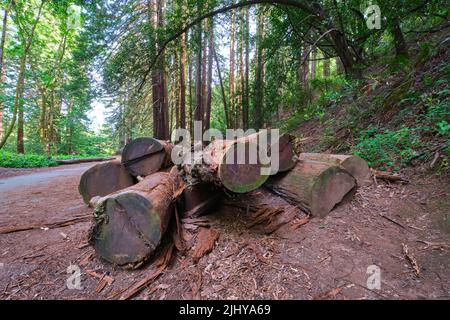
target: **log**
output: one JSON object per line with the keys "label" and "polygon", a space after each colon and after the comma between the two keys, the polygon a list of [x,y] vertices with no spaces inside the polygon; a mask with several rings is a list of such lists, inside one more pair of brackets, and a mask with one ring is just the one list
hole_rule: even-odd
{"label": "log", "polygon": [[125,169],[118,160],[98,164],[90,168],[81,175],[78,189],[83,198],[83,200],[87,205],[94,196],[104,196],[116,191],[132,186],[135,182],[133,177]]}
{"label": "log", "polygon": [[270,178],[266,185],[271,191],[315,217],[324,217],[355,187],[356,183],[355,179],[344,169],[339,166],[327,164],[323,162],[303,160],[298,162],[296,166],[291,171],[274,176]]}
{"label": "log", "polygon": [[299,157],[300,160],[308,160],[319,161],[331,164],[332,165],[339,165],[350,173],[356,180],[358,186],[366,186],[371,185],[373,181],[371,177],[371,172],[367,163],[365,160],[357,156],[351,155],[325,154],[321,153],[301,153]]}
{"label": "log", "polygon": [[232,198],[225,198],[224,201],[225,206],[238,208],[244,212],[246,217],[248,219],[247,228],[262,227],[262,231],[267,234],[270,234],[277,230],[284,225],[295,222],[298,218],[305,218],[305,214],[301,210],[284,199],[270,192],[266,188],[262,187],[245,194],[240,194]]}
{"label": "log", "polygon": [[[241,139],[239,140],[215,140],[202,150],[185,154],[183,163],[179,168],[181,174],[184,178],[188,185],[194,185],[200,183],[212,184],[216,186],[223,187],[233,192],[240,193],[248,192],[256,189],[262,185],[268,178],[268,173],[270,170],[270,164],[262,164],[259,159],[256,152],[251,151],[262,147],[247,139]],[[242,159],[238,160],[238,150],[243,150],[243,154]],[[190,162],[187,157],[193,157]],[[266,169],[265,173],[262,169]]]}
{"label": "log", "polygon": [[183,215],[186,217],[197,217],[202,215],[206,213],[215,207],[221,202],[221,198],[222,194],[214,185],[204,184],[199,184],[195,185],[186,187],[183,192]]}
{"label": "log", "polygon": [[86,163],[93,162],[106,161],[115,160],[115,157],[97,157],[95,158],[78,158],[62,160],[56,160],[57,164],[60,165],[66,165],[73,164]]}
{"label": "log", "polygon": [[[271,175],[273,175],[279,172],[285,172],[292,169],[297,164],[298,158],[296,154],[295,154],[293,142],[294,137],[290,135],[286,134],[281,135],[277,141],[271,141],[271,135],[269,129],[267,132],[267,143],[263,146],[267,151],[269,156],[272,156],[272,150],[276,150],[276,147],[278,147],[278,157],[279,161],[278,168],[272,168]],[[251,140],[257,143],[260,143],[260,136],[263,132],[257,132],[259,133],[252,134],[246,137],[246,138]]]}
{"label": "log", "polygon": [[171,156],[173,145],[167,142],[148,137],[141,137],[143,138],[138,138],[132,141],[125,146],[122,153],[122,163],[129,172],[134,176],[147,176],[158,171],[163,168],[166,168],[172,165]]}
{"label": "log", "polygon": [[391,182],[397,182],[405,184],[409,183],[409,181],[408,179],[397,174],[394,174],[389,172],[376,170],[372,169],[372,173],[375,178],[375,179],[379,179]]}
{"label": "log", "polygon": [[176,172],[158,172],[147,177],[142,181],[135,185],[102,198],[98,201],[94,210],[94,222],[90,232],[89,242],[95,249],[98,256],[113,264],[132,269],[139,267],[152,255],[160,243],[168,226],[170,220],[174,214],[174,196],[179,185]]}

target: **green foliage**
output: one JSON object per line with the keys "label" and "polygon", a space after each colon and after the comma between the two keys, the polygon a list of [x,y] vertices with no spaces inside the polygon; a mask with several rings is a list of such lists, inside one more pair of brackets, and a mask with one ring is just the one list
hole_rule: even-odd
{"label": "green foliage", "polygon": [[0,151],[0,167],[19,168],[24,168],[45,167],[56,166],[57,164],[55,160],[46,156],[42,155],[30,154],[18,154],[4,151]]}
{"label": "green foliage", "polygon": [[412,159],[417,156],[417,152],[413,149],[420,145],[419,137],[415,131],[405,127],[395,131],[383,130],[371,127],[361,132],[359,143],[354,146],[352,151],[357,155],[368,161],[369,166],[384,169],[396,170],[409,164]]}
{"label": "green foliage", "polygon": [[19,154],[12,152],[4,151],[0,151],[0,167],[13,168],[25,168],[48,167],[56,166],[58,165],[56,160],[63,160],[77,158],[86,158],[107,157],[111,155],[107,153],[101,153],[93,154],[89,153],[81,154],[59,155],[52,157],[48,157],[48,156],[30,153],[26,154]]}

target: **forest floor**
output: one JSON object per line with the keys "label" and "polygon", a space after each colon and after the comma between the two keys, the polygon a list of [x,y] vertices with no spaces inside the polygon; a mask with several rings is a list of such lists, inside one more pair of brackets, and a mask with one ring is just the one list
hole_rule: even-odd
{"label": "forest floor", "polygon": [[[213,250],[196,263],[192,260],[191,251],[175,252],[167,269],[134,298],[141,299],[345,299],[450,299],[449,251],[450,245],[450,181],[411,172],[409,185],[379,183],[359,189],[353,197],[333,210],[325,219],[313,219],[296,229],[294,220],[268,236],[259,227],[250,228],[247,214],[229,206],[221,206],[216,213],[201,218],[198,222],[187,223],[183,229],[184,238],[195,242],[199,230],[207,226],[218,231],[219,237]],[[0,299],[105,299],[118,298],[124,290],[153,272],[156,268],[150,263],[135,271],[122,270],[97,259],[87,241],[91,210],[83,202],[77,190],[80,174],[95,163],[28,170],[3,169],[0,178],[0,229],[22,226],[34,228],[0,235]],[[67,283],[69,265],[77,265],[81,271],[81,288],[69,290]],[[380,268],[381,284],[379,289],[366,287],[372,265]],[[51,227],[51,223],[67,220],[69,225]]]}

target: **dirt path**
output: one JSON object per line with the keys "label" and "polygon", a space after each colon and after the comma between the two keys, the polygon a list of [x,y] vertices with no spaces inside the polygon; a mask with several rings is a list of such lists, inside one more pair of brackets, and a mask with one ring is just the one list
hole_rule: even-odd
{"label": "dirt path", "polygon": [[[391,299],[450,298],[449,250],[450,246],[450,186],[445,180],[418,178],[408,185],[393,185],[381,184],[359,189],[352,201],[339,206],[325,219],[312,221],[294,230],[291,223],[268,236],[257,228],[246,228],[249,223],[245,213],[226,206],[206,218],[209,226],[220,231],[220,238],[212,252],[194,265],[189,252],[177,253],[171,266],[135,298],[142,299],[177,299],[190,298],[213,299],[322,299],[326,298],[349,299]],[[150,264],[137,271],[125,271],[98,260],[85,242],[90,223],[86,221],[54,229],[36,229],[0,235],[0,299],[106,299],[118,296],[122,290],[149,274],[155,268]],[[43,226],[53,222],[88,215],[92,212],[82,201],[77,191],[78,180],[82,172],[94,164],[87,164],[35,170],[24,175],[0,179],[0,228],[26,225]],[[68,289],[67,281],[71,274],[66,269],[72,265],[81,269],[80,289]],[[380,271],[380,289],[367,287],[368,269]],[[414,271],[412,264],[404,254],[402,244],[408,246],[410,258],[417,262],[419,274]],[[195,241],[198,228],[192,225],[185,236]],[[99,276],[109,276],[115,281],[108,285],[100,281]]]}

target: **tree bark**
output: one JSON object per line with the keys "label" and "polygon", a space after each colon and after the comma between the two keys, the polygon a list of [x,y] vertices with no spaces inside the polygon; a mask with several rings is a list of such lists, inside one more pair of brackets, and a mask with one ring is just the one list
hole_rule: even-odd
{"label": "tree bark", "polygon": [[330,77],[330,61],[329,59],[325,59],[323,63],[323,77],[326,79]]}
{"label": "tree bark", "polygon": [[231,128],[230,121],[230,116],[228,108],[225,90],[221,73],[220,66],[217,55],[217,53],[214,46],[213,50],[214,52],[214,56],[216,64],[219,79],[222,97],[223,105],[224,109],[225,119],[226,128]]}
{"label": "tree bark", "polygon": [[394,44],[397,58],[399,56],[403,56],[408,57],[408,48],[402,32],[398,18],[396,18],[398,17],[394,18],[392,23],[391,30],[394,40]]}
{"label": "tree bark", "polygon": [[94,212],[94,224],[90,232],[89,241],[95,248],[97,255],[109,262],[123,267],[135,269],[142,265],[154,252],[160,243],[168,227],[170,220],[174,214],[174,196],[178,187],[178,181],[176,173],[171,172],[167,173],[159,172],[152,175],[135,185],[102,198],[97,202]]}
{"label": "tree bark", "polygon": [[[229,102],[230,110],[230,119],[232,127],[236,129],[237,125],[235,121],[236,117],[235,93],[235,32],[236,16],[234,8],[231,12],[231,19],[230,42],[230,53],[229,84],[229,94],[230,104]],[[234,3],[234,0],[231,2]]]}
{"label": "tree bark", "polygon": [[126,170],[119,161],[112,161],[98,164],[90,168],[84,172],[80,179],[78,190],[87,205],[93,197],[100,196],[100,197],[105,196],[111,193],[128,187],[134,185],[134,179]]}
{"label": "tree bark", "polygon": [[[197,30],[197,51],[196,74],[196,106],[194,116],[195,121],[203,121],[203,100],[202,93],[203,89],[202,74],[203,59],[202,54],[203,49],[202,44],[203,37],[202,34],[202,23],[199,23]],[[201,3],[197,2],[197,7],[199,13],[201,10]]]}
{"label": "tree bark", "polygon": [[313,81],[316,77],[317,61],[317,47],[314,47],[312,51],[311,71],[311,78]]}
{"label": "tree bark", "polygon": [[[164,56],[160,56],[157,65],[153,70],[152,79],[153,116],[153,136],[156,138],[165,140],[170,139],[169,124],[167,85],[166,77],[164,67]],[[163,0],[149,0],[148,4],[151,14],[151,23],[154,30],[156,39],[154,47],[154,51],[157,52],[160,48],[161,39],[158,37],[156,32],[164,27],[164,21],[162,8],[163,6]]]}
{"label": "tree bark", "polygon": [[245,36],[245,8],[241,8],[239,13],[240,19],[239,23],[240,27],[239,34],[239,46],[238,44],[239,52],[239,95],[238,108],[239,112],[238,112],[236,121],[238,125],[238,128],[242,128],[245,126],[244,123],[246,121],[244,100],[245,90],[245,68],[244,64]]}
{"label": "tree bark", "polygon": [[22,56],[20,60],[20,64],[18,74],[13,110],[13,117],[11,122],[6,132],[0,141],[0,149],[2,149],[6,143],[14,128],[17,118],[18,111],[22,108],[23,100],[22,102],[24,87],[24,83],[26,62],[28,53],[31,47],[33,41],[36,28],[41,16],[42,8],[46,0],[42,0],[39,7],[37,17],[34,22],[32,28],[31,32],[28,38],[23,43],[24,47],[24,51]]}
{"label": "tree bark", "polygon": [[288,172],[270,178],[266,185],[271,191],[315,217],[325,217],[355,186],[355,179],[346,171],[338,166],[331,165],[321,162],[304,160],[297,163],[294,169]]}
{"label": "tree bark", "polygon": [[250,44],[250,40],[249,17],[249,9],[245,7],[245,32],[244,36],[245,40],[245,78],[244,85],[245,89],[243,97],[243,108],[244,124],[243,126],[246,131],[249,127],[249,105],[250,107],[249,98],[249,64]]}
{"label": "tree bark", "polygon": [[180,58],[180,71],[179,69],[180,74],[179,99],[180,106],[179,110],[180,128],[186,129],[186,95],[185,97],[186,89],[185,79],[186,65],[186,39],[184,33],[181,38],[181,44],[180,49],[181,53]]}
{"label": "tree bark", "polygon": [[207,89],[206,107],[205,116],[205,130],[208,130],[210,127],[211,114],[212,94],[212,77],[213,63],[214,41],[214,27],[212,18],[210,23],[209,38],[208,57],[208,61],[207,84],[208,82]]}
{"label": "tree bark", "polygon": [[173,146],[168,142],[147,137],[145,138],[138,138],[127,144],[123,149],[121,162],[130,173],[135,176],[147,176],[160,170],[161,169],[166,168],[172,165],[171,157],[171,153]]}
{"label": "tree bark", "polygon": [[254,101],[253,105],[255,118],[254,119],[254,128],[258,130],[263,127],[264,117],[263,111],[264,109],[264,63],[263,50],[262,43],[264,35],[264,14],[261,7],[257,7],[257,20],[256,43],[256,65],[255,74],[254,97]]}
{"label": "tree bark", "polygon": [[24,144],[23,137],[24,139],[24,107],[22,102],[19,106],[18,116],[17,135],[17,141],[16,145],[18,154],[23,154],[25,153]]}
{"label": "tree bark", "polygon": [[[0,95],[4,95],[5,90],[4,86],[5,80],[4,55],[5,41],[6,43],[7,24],[8,16],[13,4],[13,0],[10,0],[7,8],[4,12],[4,15],[2,25],[2,33],[0,43]],[[4,100],[2,97],[0,100],[0,140],[3,138],[4,134],[3,122],[4,104]]]}

